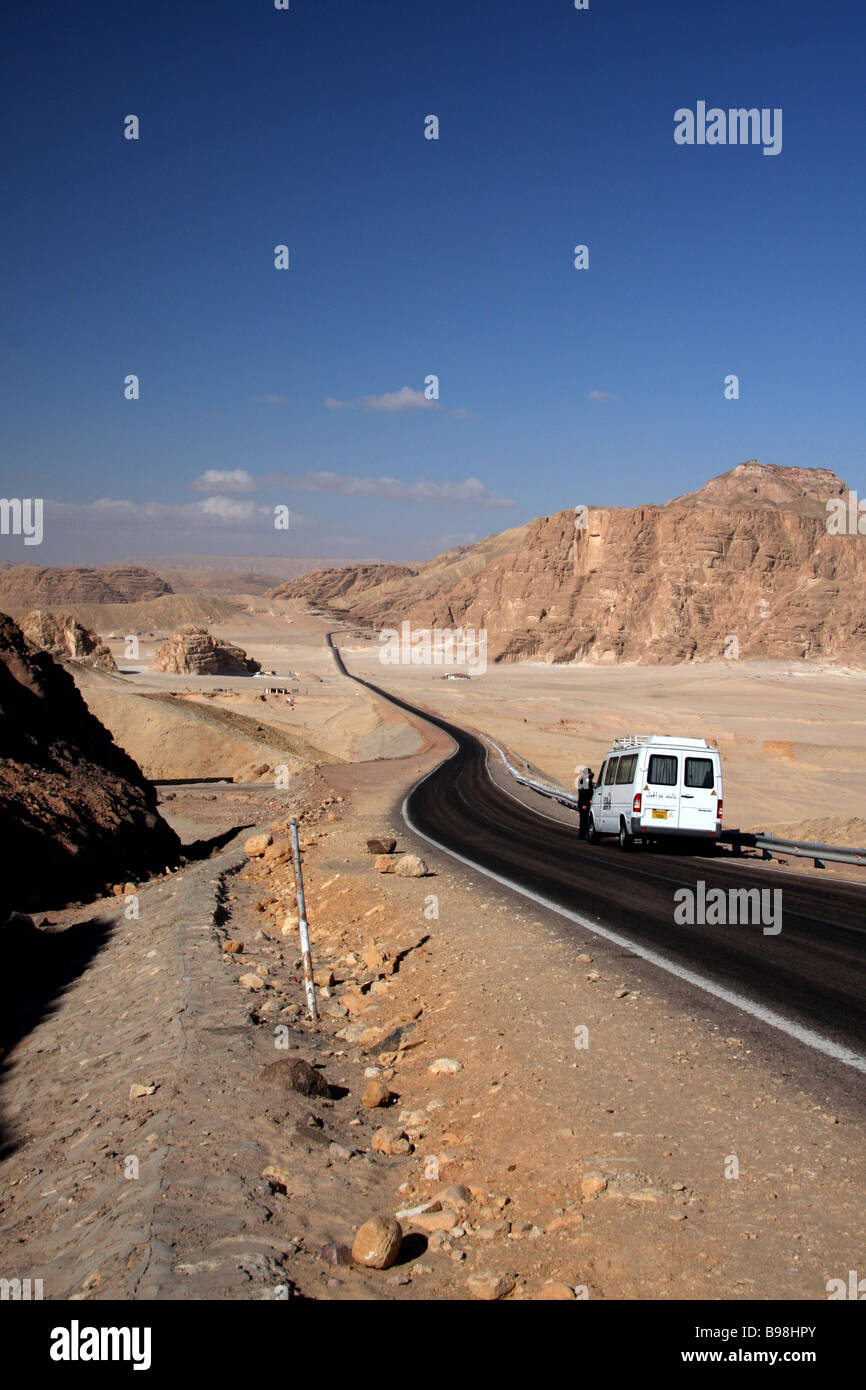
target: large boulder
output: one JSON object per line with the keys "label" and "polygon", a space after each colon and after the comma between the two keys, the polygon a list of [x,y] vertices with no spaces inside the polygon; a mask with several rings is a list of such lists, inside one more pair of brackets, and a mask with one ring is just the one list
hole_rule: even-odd
{"label": "large boulder", "polygon": [[37,609],[27,613],[18,620],[18,625],[28,641],[57,659],[72,659],[104,671],[117,672],[117,667],[108,647],[101,643],[98,636],[78,622],[72,614]]}
{"label": "large boulder", "polygon": [[0,613],[0,839],[4,854],[4,872],[0,879],[0,921],[13,909],[28,911],[92,897],[110,882],[136,881],[179,861],[180,843],[175,833],[158,813],[156,791],[130,756],[116,745],[107,729],[90,713],[71,676],[46,653],[33,648],[9,616]]}
{"label": "large boulder", "polygon": [[177,674],[232,675],[251,675],[260,669],[260,663],[248,657],[241,649],[213,636],[205,627],[190,624],[179,628],[156,652],[151,670]]}

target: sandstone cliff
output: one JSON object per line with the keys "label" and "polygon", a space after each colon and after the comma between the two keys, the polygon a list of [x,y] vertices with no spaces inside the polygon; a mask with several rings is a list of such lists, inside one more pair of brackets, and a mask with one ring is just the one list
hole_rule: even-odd
{"label": "sandstone cliff", "polygon": [[98,636],[80,624],[70,613],[51,613],[35,609],[18,619],[18,625],[28,641],[56,659],[70,659],[82,662],[103,671],[115,672],[117,667],[108,647],[100,642]]}
{"label": "sandstone cliff", "polygon": [[153,572],[138,566],[110,566],[94,569],[79,567],[47,568],[22,564],[0,569],[0,608],[38,608],[81,603],[98,604],[139,602],[154,599],[172,592],[170,585]]}
{"label": "sandstone cliff", "polygon": [[30,911],[92,896],[111,881],[137,880],[178,861],[180,846],[176,835],[157,812],[155,791],[132,759],[114,744],[110,734],[89,711],[71,676],[43,652],[33,649],[12,619],[0,613],[0,838],[4,853],[4,871],[0,879],[0,921],[12,910]]}
{"label": "sandstone cliff", "polygon": [[468,626],[488,632],[488,660],[515,660],[671,663],[738,657],[866,659],[866,536],[827,534],[827,500],[846,495],[846,485],[829,471],[765,466],[753,460],[666,504],[630,508],[590,507],[580,530],[572,510],[541,518],[517,530],[394,575],[383,566],[309,574],[274,591],[279,598],[299,598],[324,607],[335,617],[381,629],[409,621],[413,628]]}
{"label": "sandstone cliff", "polygon": [[260,669],[260,663],[248,657],[240,648],[224,642],[210,634],[206,628],[193,625],[187,625],[180,628],[164,643],[157,649],[151,670],[180,674],[229,675],[251,675]]}

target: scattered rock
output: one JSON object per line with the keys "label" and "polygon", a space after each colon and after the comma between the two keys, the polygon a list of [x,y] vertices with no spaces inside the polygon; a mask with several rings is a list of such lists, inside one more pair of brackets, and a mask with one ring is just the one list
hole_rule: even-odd
{"label": "scattered rock", "polygon": [[436,1075],[446,1074],[447,1075],[455,1074],[462,1069],[462,1063],[456,1060],[447,1058],[439,1058],[429,1065],[428,1069],[431,1074]]}
{"label": "scattered rock", "polygon": [[372,1135],[371,1145],[374,1151],[390,1155],[403,1155],[411,1153],[412,1146],[408,1138],[402,1130],[381,1127]]}
{"label": "scattered rock", "polygon": [[262,1173],[262,1178],[266,1180],[274,1191],[280,1191],[291,1196],[292,1181],[291,1176],[285,1167],[277,1164],[266,1166]]}
{"label": "scattered rock", "polygon": [[390,1102],[392,1094],[388,1087],[376,1079],[371,1079],[366,1087],[362,1097],[362,1105],[367,1109],[375,1109],[386,1105]]}
{"label": "scattered rock", "polygon": [[325,1077],[315,1068],[302,1058],[280,1060],[267,1065],[261,1074],[263,1080],[284,1089],[290,1089],[306,1096],[330,1097],[330,1087]]}
{"label": "scattered rock", "polygon": [[231,954],[235,954],[242,953],[244,949],[244,943],[237,940],[226,939],[221,943],[222,951]]}
{"label": "scattered rock", "polygon": [[607,1186],[607,1180],[601,1172],[593,1170],[585,1173],[581,1181],[581,1192],[584,1197],[589,1197],[604,1190]]}
{"label": "scattered rock", "polygon": [[551,1281],[535,1294],[532,1301],[573,1301],[575,1296],[572,1288],[562,1282]]}
{"label": "scattered rock", "polygon": [[143,1084],[139,1083],[134,1083],[130,1086],[129,1095],[129,1100],[139,1099],[154,1094],[157,1089],[157,1085],[150,1083]]}
{"label": "scattered rock", "polygon": [[396,861],[390,857],[385,855],[378,855],[375,861],[375,869],[382,874],[394,872]]}
{"label": "scattered rock", "polygon": [[470,1205],[473,1199],[470,1190],[464,1185],[460,1183],[453,1183],[439,1195],[438,1200],[453,1211],[459,1211]]}
{"label": "scattered rock", "polygon": [[348,1246],[335,1242],[331,1242],[321,1247],[320,1256],[324,1263],[334,1266],[348,1266],[352,1264],[352,1252]]}
{"label": "scattered rock", "polygon": [[399,1221],[389,1216],[376,1216],[365,1222],[358,1231],[354,1240],[351,1253],[355,1262],[369,1268],[386,1269],[393,1265],[398,1255],[402,1241],[403,1233]]}
{"label": "scattered rock", "polygon": [[393,853],[396,848],[396,839],[383,837],[375,837],[367,840],[366,843],[368,852],[375,855],[389,855]]}
{"label": "scattered rock", "polygon": [[397,861],[393,871],[396,875],[417,878],[429,875],[429,870],[426,864],[418,855],[408,854],[400,857]]}
{"label": "scattered rock", "polygon": [[264,856],[265,852],[273,842],[272,836],[268,833],[264,833],[248,838],[244,845],[244,853],[249,857],[259,857]]}
{"label": "scattered rock", "polygon": [[329,1146],[329,1154],[332,1159],[336,1159],[340,1161],[348,1161],[354,1156],[355,1150],[336,1142],[332,1142]]}
{"label": "scattered rock", "polygon": [[496,1301],[508,1295],[515,1288],[515,1278],[509,1274],[498,1275],[490,1272],[482,1272],[469,1277],[467,1281],[467,1286],[472,1297],[487,1301]]}
{"label": "scattered rock", "polygon": [[238,983],[245,988],[251,990],[260,990],[266,987],[267,981],[256,972],[242,974],[238,978]]}

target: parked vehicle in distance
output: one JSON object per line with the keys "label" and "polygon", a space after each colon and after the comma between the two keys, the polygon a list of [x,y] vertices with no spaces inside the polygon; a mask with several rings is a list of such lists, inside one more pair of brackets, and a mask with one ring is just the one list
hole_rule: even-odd
{"label": "parked vehicle in distance", "polygon": [[622,849],[629,849],[637,840],[648,841],[670,837],[717,838],[722,830],[723,794],[721,759],[718,749],[701,739],[662,735],[618,737],[603,763],[592,798],[588,828],[588,840],[596,843],[603,835],[617,835]]}

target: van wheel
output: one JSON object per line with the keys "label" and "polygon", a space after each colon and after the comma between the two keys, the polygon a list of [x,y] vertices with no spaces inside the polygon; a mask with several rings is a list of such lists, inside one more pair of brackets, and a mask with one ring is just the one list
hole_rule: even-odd
{"label": "van wheel", "polygon": [[634,838],[626,829],[625,821],[621,818],[619,832],[619,845],[622,850],[630,850],[634,844]]}
{"label": "van wheel", "polygon": [[600,839],[599,834],[595,826],[594,820],[591,813],[588,820],[587,833],[587,841],[591,844],[598,844]]}

